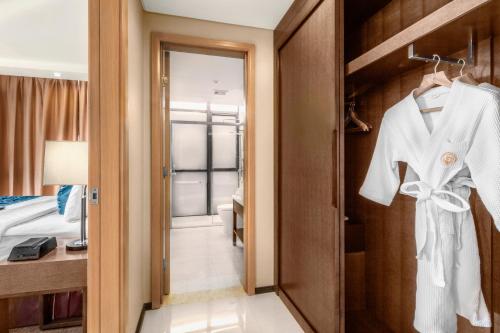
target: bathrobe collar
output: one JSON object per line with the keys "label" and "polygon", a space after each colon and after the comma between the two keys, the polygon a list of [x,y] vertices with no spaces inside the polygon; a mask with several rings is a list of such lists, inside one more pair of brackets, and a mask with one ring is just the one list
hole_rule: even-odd
{"label": "bathrobe collar", "polygon": [[[415,151],[414,159],[407,161],[416,172],[421,180],[426,180],[432,187],[439,187],[447,183],[460,169],[467,147],[466,141],[454,142],[455,137],[454,132],[459,131],[463,131],[463,129],[456,125],[457,119],[464,117],[472,118],[476,112],[469,112],[463,106],[465,103],[464,99],[470,98],[470,94],[466,94],[464,90],[469,89],[474,86],[468,85],[456,79],[451,86],[449,94],[431,133],[427,127],[416,100],[413,89],[404,100],[406,114],[404,116],[406,124],[403,127],[404,134],[414,147]],[[460,159],[454,167],[447,168],[444,170],[438,169],[436,174],[436,165],[442,164],[443,146],[458,150],[449,152],[459,155]],[[482,108],[482,103],[477,103],[475,107]]]}

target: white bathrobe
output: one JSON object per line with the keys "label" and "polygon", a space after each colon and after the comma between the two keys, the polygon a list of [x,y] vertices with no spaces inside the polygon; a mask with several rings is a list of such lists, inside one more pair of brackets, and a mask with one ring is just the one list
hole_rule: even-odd
{"label": "white bathrobe", "polygon": [[491,319],[481,290],[480,261],[475,227],[469,204],[470,188],[475,187],[486,207],[493,217],[496,227],[500,229],[500,94],[493,85],[472,86],[455,80],[451,88],[437,88],[427,93],[428,98],[445,99],[443,110],[428,116],[421,113],[413,92],[386,112],[383,118],[372,160],[360,194],[373,201],[389,206],[400,184],[398,161],[406,162],[408,167],[401,193],[416,197],[416,219],[415,223],[416,251],[418,263],[416,304],[414,327],[421,333],[453,333],[457,331],[456,313],[466,318],[475,326],[491,327]]}

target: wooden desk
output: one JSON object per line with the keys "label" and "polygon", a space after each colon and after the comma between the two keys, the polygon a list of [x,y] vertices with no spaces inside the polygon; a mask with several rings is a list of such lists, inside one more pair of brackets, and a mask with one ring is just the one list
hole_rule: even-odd
{"label": "wooden desk", "polygon": [[0,333],[8,332],[9,319],[8,304],[8,299],[14,297],[51,294],[63,292],[80,290],[83,291],[82,322],[84,333],[86,330],[86,297],[87,275],[87,251],[66,251],[65,244],[72,240],[66,239],[59,239],[57,248],[45,256],[40,259],[35,261],[9,262],[6,260],[0,261]]}
{"label": "wooden desk", "polygon": [[237,201],[233,199],[233,246],[236,246],[236,241],[238,237],[243,244],[244,242],[244,229],[242,228],[238,228],[237,225],[237,217],[238,215],[242,217],[243,219],[244,213],[244,207]]}

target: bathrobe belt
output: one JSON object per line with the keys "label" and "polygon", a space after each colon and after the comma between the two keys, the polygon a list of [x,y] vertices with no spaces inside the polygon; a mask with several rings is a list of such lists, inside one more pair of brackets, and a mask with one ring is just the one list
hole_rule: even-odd
{"label": "bathrobe belt", "polygon": [[[449,212],[456,213],[462,213],[470,210],[470,206],[467,200],[452,191],[461,188],[467,188],[470,194],[470,188],[475,186],[470,177],[457,177],[449,181],[442,189],[434,189],[426,183],[422,181],[407,182],[401,185],[401,193],[417,198],[417,204],[415,234],[417,246],[417,259],[424,259],[424,250],[428,241],[428,230],[433,234],[433,241],[430,248],[430,254],[425,256],[430,263],[432,280],[435,285],[441,287],[445,287],[444,260],[442,250],[441,228],[443,227],[439,222],[439,218],[438,207]],[[461,214],[456,234],[457,243],[457,247],[461,248],[461,225],[463,221],[463,214]],[[451,199],[456,199],[457,204],[451,201]]]}

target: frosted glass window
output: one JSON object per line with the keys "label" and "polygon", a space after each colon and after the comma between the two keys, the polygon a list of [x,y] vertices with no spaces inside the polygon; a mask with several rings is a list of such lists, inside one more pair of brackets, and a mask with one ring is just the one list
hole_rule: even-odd
{"label": "frosted glass window", "polygon": [[236,154],[237,148],[237,144],[236,137],[236,126],[215,125],[212,128],[212,162],[213,168],[237,168],[237,158]]}
{"label": "frosted glass window", "polygon": [[206,113],[197,112],[191,111],[184,111],[186,112],[180,111],[171,111],[170,114],[170,120],[173,121],[179,120],[184,121],[198,121],[205,122],[207,121],[207,117]]}
{"label": "frosted glass window", "polygon": [[240,105],[239,107],[238,105],[238,110],[240,114],[240,118],[242,118],[243,119],[246,115],[247,107],[244,105]]}
{"label": "frosted glass window", "polygon": [[178,170],[182,169],[186,170],[199,170],[207,168],[207,125],[191,124],[172,124],[172,152],[173,168]]}
{"label": "frosted glass window", "polygon": [[177,172],[172,178],[172,192],[173,209],[172,213],[174,217],[181,216],[185,216],[206,215],[207,205],[207,174],[202,172]]}
{"label": "frosted glass window", "polygon": [[238,111],[238,107],[237,105],[233,105],[215,104],[211,104],[210,106],[210,110],[213,112],[222,112],[229,113],[229,112],[233,113],[237,113]]}
{"label": "frosted glass window", "polygon": [[192,110],[197,110],[206,111],[207,109],[207,103],[184,102],[180,101],[171,101],[170,104],[170,109]]}
{"label": "frosted glass window", "polygon": [[236,124],[236,117],[232,116],[212,116],[212,121],[218,123]]}
{"label": "frosted glass window", "polygon": [[212,214],[217,214],[217,206],[224,204],[232,203],[232,195],[236,192],[238,185],[238,172],[212,172]]}

